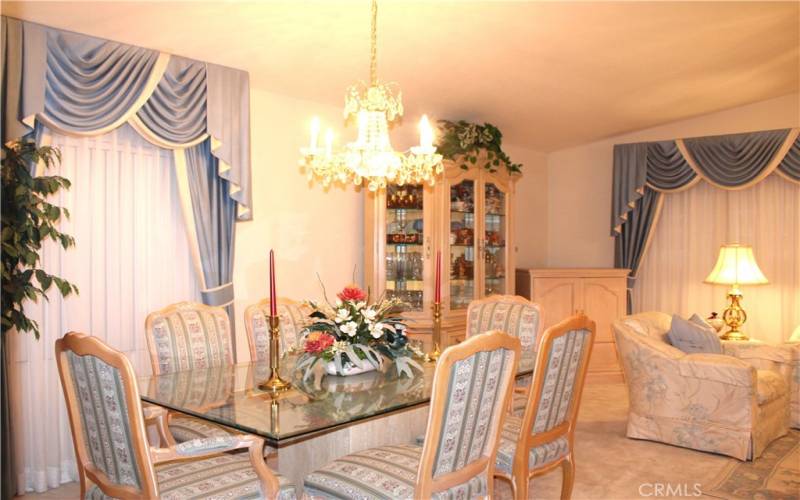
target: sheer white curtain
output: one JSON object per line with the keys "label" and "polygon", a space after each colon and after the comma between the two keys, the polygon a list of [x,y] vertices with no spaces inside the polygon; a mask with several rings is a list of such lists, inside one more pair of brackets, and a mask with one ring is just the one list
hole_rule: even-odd
{"label": "sheer white curtain", "polygon": [[171,152],[151,145],[126,125],[109,134],[94,138],[78,138],[54,135],[52,144],[62,151],[62,163],[58,173],[72,181],[72,188],[54,201],[70,210],[72,219],[61,221],[61,230],[75,237],[76,246],[66,251],[51,243],[43,252],[42,263],[44,268],[75,283],[80,288],[80,295],[63,300],[55,293],[50,293],[50,301],[31,304],[28,310],[39,323],[43,335],[37,342],[31,335],[14,335],[11,348],[12,420],[18,471],[18,490],[41,491],[76,479],[73,444],[54,357],[54,341],[68,331],[80,331],[97,336],[130,358],[138,375],[151,373],[143,327],[147,312],[177,301],[199,299],[181,214]]}
{"label": "sheer white curtain", "polygon": [[744,298],[742,304],[749,317],[742,330],[753,338],[769,342],[786,341],[800,322],[800,186],[774,174],[757,185],[740,191],[723,190],[702,182],[686,191],[665,195],[661,215],[641,266],[633,292],[633,305],[636,312],[654,310],[680,314],[685,317],[695,312],[706,318],[712,310],[721,314],[727,303],[725,286],[703,284],[703,281],[714,265],[721,244],[738,243],[752,245],[757,262],[771,283],[766,285],[742,287]]}

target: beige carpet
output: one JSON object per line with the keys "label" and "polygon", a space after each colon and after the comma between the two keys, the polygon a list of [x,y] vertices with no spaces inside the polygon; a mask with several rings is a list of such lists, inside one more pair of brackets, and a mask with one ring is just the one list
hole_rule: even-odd
{"label": "beige carpet", "polygon": [[[585,390],[576,438],[576,455],[577,471],[573,499],[621,500],[639,498],[698,498],[694,491],[709,489],[720,474],[733,460],[725,457],[652,442],[632,440],[625,437],[627,394],[624,384],[589,384]],[[559,499],[562,475],[556,471],[533,481],[531,491],[532,499]],[[43,495],[29,495],[25,498],[57,498],[70,499],[79,497],[78,484],[72,483],[50,491]],[[511,498],[510,489],[498,480],[496,495],[501,498]]]}

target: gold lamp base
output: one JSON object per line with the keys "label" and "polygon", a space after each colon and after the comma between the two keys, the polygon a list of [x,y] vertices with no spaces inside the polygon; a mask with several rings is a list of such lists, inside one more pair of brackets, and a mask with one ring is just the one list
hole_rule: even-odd
{"label": "gold lamp base", "polygon": [[745,323],[747,319],[746,313],[740,304],[743,296],[738,287],[734,287],[728,292],[728,297],[730,301],[730,305],[724,312],[722,317],[729,329],[725,334],[721,336],[721,340],[738,341],[746,341],[750,338],[740,330],[741,325]]}
{"label": "gold lamp base", "polygon": [[280,357],[279,348],[280,328],[279,317],[275,316],[269,316],[270,330],[270,363],[271,375],[268,380],[258,385],[258,389],[274,393],[282,392],[291,388],[291,383],[281,378],[279,372],[279,365]]}

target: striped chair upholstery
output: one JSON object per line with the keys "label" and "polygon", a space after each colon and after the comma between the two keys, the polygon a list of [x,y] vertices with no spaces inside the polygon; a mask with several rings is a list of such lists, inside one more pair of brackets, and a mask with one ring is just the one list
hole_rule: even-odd
{"label": "striped chair upholstery", "polygon": [[491,330],[500,330],[520,339],[522,347],[522,356],[534,356],[538,348],[538,341],[541,337],[543,330],[542,312],[540,306],[522,297],[512,296],[494,295],[484,299],[473,301],[469,304],[467,312],[467,327],[466,336],[470,337]]}
{"label": "striped chair upholstery", "polygon": [[[547,472],[561,463],[564,468],[564,485],[562,489],[562,498],[569,498],[574,477],[574,461],[572,457],[572,445],[580,398],[594,338],[595,324],[582,314],[567,319],[548,329],[543,336],[534,371],[528,402],[521,416],[511,415],[505,421],[497,457],[495,474],[511,481],[515,490],[515,497],[526,498],[529,477]],[[518,452],[528,464],[524,471],[513,469]]]}
{"label": "striped chair upholstery", "polygon": [[223,308],[206,306],[202,304],[182,302],[152,313],[146,319],[147,336],[154,373],[169,373],[198,368],[205,368],[233,363],[232,342],[229,318]]}
{"label": "striped chair upholstery", "polygon": [[[229,449],[238,439],[231,436],[221,440],[202,440],[185,443],[173,448],[181,457],[156,464],[146,440],[140,398],[133,370],[124,355],[111,349],[94,337],[71,332],[56,343],[56,355],[73,432],[83,499],[110,499],[121,494],[109,495],[106,491],[122,487],[130,497],[173,499],[214,498],[238,499],[265,498],[261,479],[253,466],[253,452],[235,454],[213,453]],[[278,485],[277,499],[285,500],[295,498],[295,488],[284,478],[275,474]],[[213,454],[196,458],[204,451]],[[254,445],[262,446],[263,441],[258,440]]]}
{"label": "striped chair upholstery", "polygon": [[[501,435],[501,440],[496,463],[497,470],[511,475],[516,446],[519,439],[522,423],[522,418],[510,414],[506,419]],[[547,465],[565,456],[569,450],[569,445],[566,437],[562,436],[541,446],[531,447],[529,454],[529,469],[533,469]]]}
{"label": "striped chair upholstery", "polygon": [[[304,481],[306,494],[314,498],[368,498],[387,499],[420,497],[421,474],[435,481],[488,458],[490,467],[445,490],[430,491],[431,498],[443,499],[482,497],[491,493],[488,481],[498,442],[497,436],[504,414],[516,366],[517,351],[505,347],[491,350],[479,350],[450,364],[449,370],[443,374],[442,365],[438,365],[435,378],[447,376],[447,383],[441,385],[442,390],[437,392],[435,379],[431,405],[432,409],[444,404],[441,412],[432,414],[429,423],[438,415],[442,416],[434,436],[429,427],[424,446],[412,445],[383,446],[348,455],[332,462],[307,476]],[[464,346],[492,335],[510,339],[508,335],[496,331],[473,337],[456,347]],[[434,457],[430,469],[424,470],[424,456]],[[452,347],[445,352],[439,363],[445,358]]]}
{"label": "striped chair upholstery", "polygon": [[[247,454],[220,454],[214,457],[188,462],[172,462],[156,465],[155,469],[161,500],[182,500],[206,498],[231,499],[243,499],[263,498],[260,487],[260,482],[253,469]],[[297,498],[294,486],[286,477],[276,473],[280,486],[277,500],[291,500]],[[112,500],[112,497],[106,496],[98,486],[92,486],[85,495],[85,500]]]}
{"label": "striped chair upholstery", "polygon": [[[191,302],[181,302],[149,314],[146,320],[146,332],[153,372],[157,374],[179,372],[187,370],[214,367],[233,364],[232,339],[228,315],[224,309]],[[189,439],[224,436],[230,433],[224,428],[190,416],[174,413],[170,419],[170,430],[176,442],[181,442]],[[196,390],[199,388],[187,383],[187,389]]]}
{"label": "striped chair upholstery", "polygon": [[[248,336],[248,342],[250,349],[251,361],[268,361],[270,353],[269,338],[269,311],[270,303],[268,298],[249,306],[245,309],[245,324]],[[280,321],[280,348],[282,352],[298,347],[302,336],[302,331],[308,324],[308,311],[302,304],[285,299],[279,299],[277,310]]]}
{"label": "striped chair upholstery", "polygon": [[139,491],[142,487],[141,468],[144,464],[139,463],[130,430],[127,402],[123,390],[122,378],[119,370],[107,364],[97,357],[88,355],[80,356],[68,351],[66,355],[75,392],[83,430],[84,445],[94,467],[101,471],[115,484],[132,486]]}

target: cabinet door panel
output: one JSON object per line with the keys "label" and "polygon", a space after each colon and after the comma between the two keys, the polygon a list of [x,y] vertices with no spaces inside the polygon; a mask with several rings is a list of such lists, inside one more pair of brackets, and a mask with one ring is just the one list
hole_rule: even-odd
{"label": "cabinet door panel", "polygon": [[535,278],[532,287],[532,301],[541,305],[544,318],[544,327],[547,328],[574,314],[578,308],[580,293],[580,280],[569,278]]}
{"label": "cabinet door panel", "polygon": [[613,342],[598,342],[596,341],[593,346],[591,357],[588,370],[590,373],[601,372],[607,373],[611,372],[615,373],[620,371],[615,345]]}
{"label": "cabinet door panel", "polygon": [[626,307],[626,299],[625,280],[617,278],[585,278],[584,283],[584,311],[587,316],[596,322],[596,342],[609,342],[613,341],[611,325],[614,320],[625,315]]}

